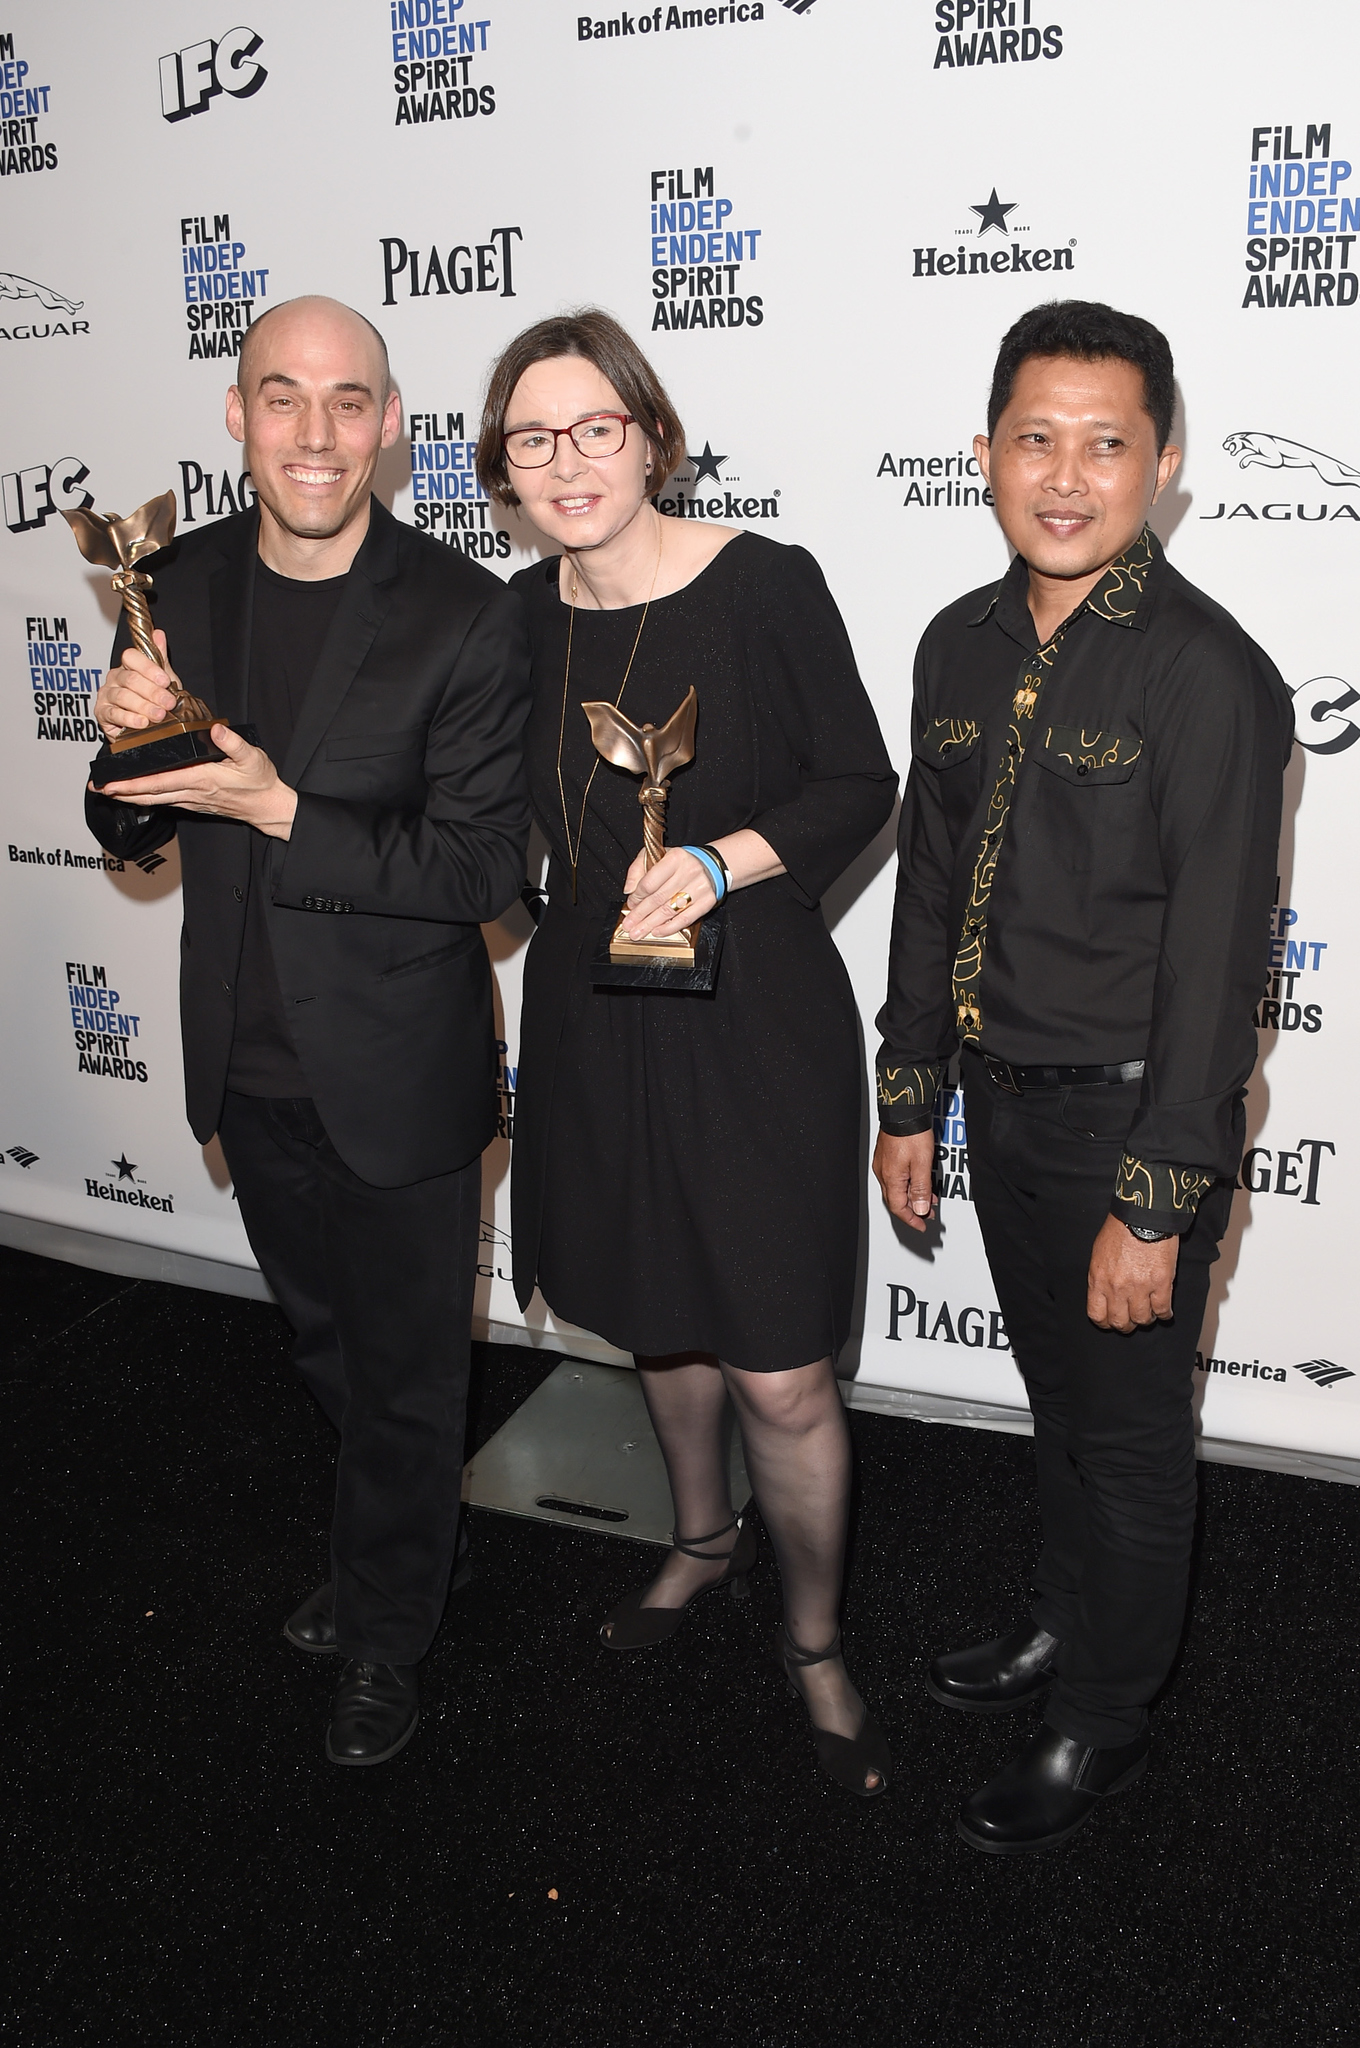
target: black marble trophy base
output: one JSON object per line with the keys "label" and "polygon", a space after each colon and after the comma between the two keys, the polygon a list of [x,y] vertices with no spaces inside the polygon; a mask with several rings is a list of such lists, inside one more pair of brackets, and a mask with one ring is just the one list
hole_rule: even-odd
{"label": "black marble trophy base", "polygon": [[[90,766],[90,778],[97,790],[117,782],[163,774],[200,764],[218,762],[226,757],[213,742],[207,728],[177,733],[115,752],[106,742]],[[254,746],[260,743],[253,725],[242,724],[232,728]]]}
{"label": "black marble trophy base", "polygon": [[590,965],[590,979],[594,987],[680,993],[711,994],[715,988],[726,923],[725,906],[720,904],[699,921],[695,938],[693,965],[683,965],[661,958],[610,960],[610,945],[623,908],[613,913],[600,935]]}

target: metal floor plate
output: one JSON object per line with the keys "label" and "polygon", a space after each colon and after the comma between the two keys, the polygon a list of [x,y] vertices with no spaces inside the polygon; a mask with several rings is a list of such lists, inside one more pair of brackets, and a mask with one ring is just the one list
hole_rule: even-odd
{"label": "metal floor plate", "polygon": [[[637,1372],[569,1358],[564,1360],[464,1467],[463,1498],[468,1504],[523,1517],[660,1545],[669,1545],[675,1516],[662,1456],[647,1413]],[[729,1467],[734,1507],[743,1509],[752,1494],[742,1458],[740,1435],[731,1416]]]}

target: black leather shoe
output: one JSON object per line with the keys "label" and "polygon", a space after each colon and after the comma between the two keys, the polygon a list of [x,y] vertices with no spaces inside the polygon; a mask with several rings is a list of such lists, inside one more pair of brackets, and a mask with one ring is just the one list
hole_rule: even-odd
{"label": "black leather shoe", "polygon": [[1005,1637],[935,1658],[927,1669],[927,1690],[936,1701],[951,1707],[978,1712],[1002,1712],[1014,1709],[1043,1696],[1053,1679],[1058,1640],[1029,1620]]}
{"label": "black leather shoe", "polygon": [[[304,1601],[285,1624],[283,1634],[293,1646],[312,1654],[338,1654],[334,1614],[334,1583],[326,1582]],[[472,1580],[472,1570],[469,1551],[465,1548],[456,1564],[449,1586],[450,1595],[459,1592]]]}
{"label": "black leather shoe", "polygon": [[287,1640],[296,1648],[314,1654],[337,1654],[334,1612],[334,1583],[329,1581],[321,1586],[298,1607],[285,1624],[283,1632]]}
{"label": "black leather shoe", "polygon": [[395,1666],[352,1660],[346,1665],[334,1702],[325,1741],[326,1757],[335,1764],[363,1766],[379,1764],[398,1754],[414,1734],[419,1718],[417,1675],[415,1666]]}
{"label": "black leather shoe", "polygon": [[971,1796],[962,1807],[957,1824],[960,1836],[970,1847],[990,1853],[1017,1854],[1047,1849],[1067,1839],[1088,1820],[1099,1799],[1124,1790],[1144,1772],[1151,1742],[1146,1729],[1135,1741],[1117,1748],[1092,1748],[1045,1725],[999,1776]]}

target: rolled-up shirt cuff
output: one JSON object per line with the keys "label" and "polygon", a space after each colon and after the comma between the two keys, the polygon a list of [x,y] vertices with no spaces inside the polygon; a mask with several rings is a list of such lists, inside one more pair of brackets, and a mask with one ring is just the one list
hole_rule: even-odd
{"label": "rolled-up shirt cuff", "polygon": [[1137,1225],[1176,1235],[1184,1234],[1193,1226],[1200,1200],[1213,1184],[1216,1176],[1203,1169],[1160,1162],[1148,1162],[1127,1154],[1122,1158],[1111,1203],[1111,1213],[1128,1226]]}
{"label": "rolled-up shirt cuff", "polygon": [[906,1061],[881,1051],[876,1062],[877,1101],[880,1128],[891,1135],[909,1136],[924,1133],[932,1128],[936,1097],[945,1071],[943,1063],[925,1063]]}

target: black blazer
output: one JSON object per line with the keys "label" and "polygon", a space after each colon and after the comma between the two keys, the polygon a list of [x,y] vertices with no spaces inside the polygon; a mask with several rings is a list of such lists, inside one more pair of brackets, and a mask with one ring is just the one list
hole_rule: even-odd
{"label": "black blazer", "polygon": [[[521,734],[530,695],[523,601],[482,566],[401,524],[375,500],[369,530],[352,568],[279,773],[300,794],[291,839],[270,842],[269,930],[289,1030],[320,1117],[343,1160],[376,1186],[403,1185],[468,1164],[492,1137],[496,1116],[492,976],[478,923],[501,915],[522,888],[529,813],[522,779]],[[251,828],[235,821],[137,809],[87,791],[87,823],[106,850],[134,860],[179,834],[183,887],[181,1006],[188,1119],[201,1143],[217,1130],[226,1086],[249,880]],[[180,538],[147,565],[156,579],[152,606],[178,676],[230,724],[245,720],[258,515],[252,510]],[[129,642],[120,625],[113,662]]]}

